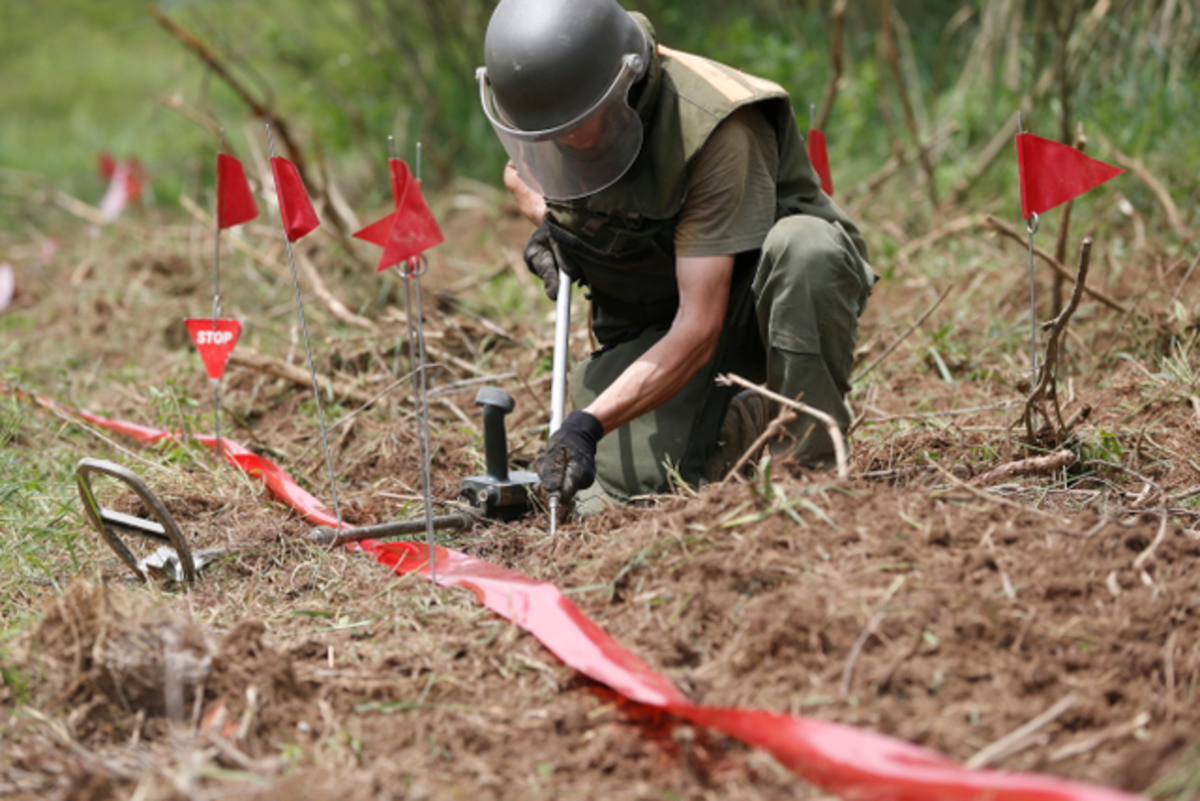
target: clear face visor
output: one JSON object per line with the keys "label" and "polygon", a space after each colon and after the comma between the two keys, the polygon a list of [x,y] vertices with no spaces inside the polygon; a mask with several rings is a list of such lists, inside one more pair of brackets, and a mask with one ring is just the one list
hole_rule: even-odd
{"label": "clear face visor", "polygon": [[643,139],[642,124],[636,112],[628,105],[628,91],[644,69],[644,60],[634,53],[623,58],[620,70],[607,91],[594,105],[570,122],[542,131],[524,131],[511,126],[496,103],[485,66],[477,69],[483,109],[501,142],[522,178],[532,189],[547,198],[557,200],[571,200],[596,193],[615,183],[632,165],[640,151]]}

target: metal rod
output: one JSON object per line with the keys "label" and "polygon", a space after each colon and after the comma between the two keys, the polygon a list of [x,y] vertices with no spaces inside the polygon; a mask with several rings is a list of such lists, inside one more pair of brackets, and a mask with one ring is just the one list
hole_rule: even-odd
{"label": "metal rod", "polygon": [[[303,306],[301,292],[290,239],[285,228],[285,242],[297,309],[310,372],[315,401],[318,413],[318,419],[330,482],[337,526],[342,529],[342,520],[335,476],[321,398],[320,387],[317,378]],[[271,159],[275,157],[275,149],[270,124],[266,124],[266,129]],[[280,187],[276,187],[277,193]]]}
{"label": "metal rod", "polygon": [[213,380],[215,392],[215,451],[218,461],[223,458],[221,423],[222,383],[221,379]]}
{"label": "metal rod", "polygon": [[[558,293],[556,304],[554,348],[552,365],[551,416],[549,431],[551,435],[562,425],[566,400],[567,369],[569,357],[569,347],[572,283],[571,277],[560,268]],[[560,499],[558,493],[552,493],[549,498],[550,531],[551,537],[556,536],[558,507]]]}
{"label": "metal rod", "polygon": [[[420,519],[344,529],[339,532],[327,527],[317,527],[310,532],[309,538],[323,545],[334,547],[367,539],[377,539],[402,536],[421,533],[427,529],[428,521],[424,519]],[[477,517],[466,512],[442,515],[431,518],[435,529],[446,531],[467,530],[476,522]]]}
{"label": "metal rod", "polygon": [[412,280],[415,293],[415,303],[417,323],[417,345],[419,356],[418,372],[420,379],[420,395],[419,432],[422,449],[422,479],[427,527],[426,531],[431,569],[431,580],[436,582],[431,486],[431,451],[428,408],[426,359],[423,334],[422,298],[419,273],[415,273]]}
{"label": "metal rod", "polygon": [[[393,376],[399,376],[399,364],[400,354],[403,348],[403,338],[398,338],[395,349],[393,361]],[[389,159],[393,159],[397,158],[395,139],[394,135],[388,135],[388,143]],[[397,272],[403,279],[404,275],[403,271],[397,269]],[[409,367],[410,372],[415,369],[415,365],[410,364]],[[390,163],[389,165],[389,179],[390,177]]]}
{"label": "metal rod", "polygon": [[[405,271],[397,270],[405,281],[406,293],[406,314],[408,326],[410,350],[410,370],[413,376],[415,400],[417,408],[419,454],[422,479],[422,489],[425,508],[426,534],[431,581],[436,584],[436,559],[434,545],[433,505],[431,491],[431,453],[427,396],[427,378],[420,277],[425,271],[425,263],[423,255],[408,260]],[[419,182],[421,173],[422,144],[417,142],[414,178]]]}
{"label": "metal rod", "polygon": [[[220,242],[221,235],[220,214],[220,170],[218,164],[217,187],[217,207],[215,216],[214,259],[214,291],[212,319],[212,327],[215,332],[218,327],[218,320],[220,316]],[[221,378],[213,380],[215,396],[214,414],[215,418],[215,453],[218,463],[222,460],[223,454],[221,431]],[[220,128],[218,134],[218,158],[223,151],[224,135],[223,128]]]}
{"label": "metal rod", "polygon": [[[1029,240],[1029,281],[1031,372],[1030,385],[1031,389],[1038,384],[1038,328],[1036,296],[1035,267],[1035,251],[1034,236],[1039,226],[1039,215],[1035,212],[1025,221]],[[1017,135],[1025,134],[1022,112],[1018,110],[1017,117]]]}
{"label": "metal rod", "polygon": [[1026,223],[1029,241],[1029,281],[1030,303],[1030,338],[1032,373],[1030,387],[1036,386],[1038,382],[1038,327],[1036,297],[1035,268],[1035,254],[1034,235],[1038,228],[1039,217],[1035,212]]}

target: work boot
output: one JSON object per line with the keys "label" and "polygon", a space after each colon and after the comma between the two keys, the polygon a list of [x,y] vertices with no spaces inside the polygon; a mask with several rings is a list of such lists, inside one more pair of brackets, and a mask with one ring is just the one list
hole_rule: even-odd
{"label": "work boot", "polygon": [[[768,400],[754,390],[744,390],[733,398],[722,422],[718,435],[717,450],[709,459],[706,465],[706,476],[710,482],[720,482],[761,435],[778,412],[778,404]],[[753,467],[762,452],[762,445],[746,460],[746,465]]]}

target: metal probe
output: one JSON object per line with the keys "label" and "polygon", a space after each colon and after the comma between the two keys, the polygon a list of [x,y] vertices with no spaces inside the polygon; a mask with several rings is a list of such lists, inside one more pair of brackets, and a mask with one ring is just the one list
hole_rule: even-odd
{"label": "metal probe", "polygon": [[[569,353],[570,311],[572,288],[571,277],[560,267],[558,275],[559,282],[556,304],[554,349],[552,368],[552,380],[551,417],[549,434],[553,435],[562,424],[566,395],[566,376]],[[550,533],[552,537],[556,536],[558,507],[560,499],[558,493],[551,493],[549,497]],[[555,243],[551,239],[551,246],[561,265],[562,258]]]}

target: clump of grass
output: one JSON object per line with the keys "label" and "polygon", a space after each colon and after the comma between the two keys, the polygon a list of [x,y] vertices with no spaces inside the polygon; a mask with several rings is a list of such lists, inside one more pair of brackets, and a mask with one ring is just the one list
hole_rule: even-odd
{"label": "clump of grass", "polygon": [[40,437],[32,428],[27,408],[10,396],[0,403],[0,533],[0,574],[6,577],[0,587],[0,638],[4,638],[9,629],[20,625],[36,613],[36,586],[49,586],[61,592],[60,582],[80,572],[84,559],[73,484],[69,474],[49,449],[33,441]]}

